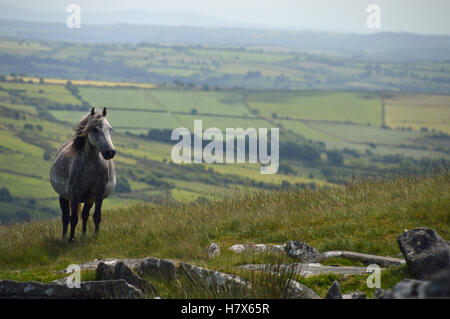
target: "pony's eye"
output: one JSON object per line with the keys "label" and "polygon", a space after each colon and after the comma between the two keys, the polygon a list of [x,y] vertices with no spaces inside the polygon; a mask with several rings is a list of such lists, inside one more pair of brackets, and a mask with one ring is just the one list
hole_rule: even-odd
{"label": "pony's eye", "polygon": [[95,128],[92,128],[93,133],[94,132],[98,132],[99,131],[98,128],[94,127]]}

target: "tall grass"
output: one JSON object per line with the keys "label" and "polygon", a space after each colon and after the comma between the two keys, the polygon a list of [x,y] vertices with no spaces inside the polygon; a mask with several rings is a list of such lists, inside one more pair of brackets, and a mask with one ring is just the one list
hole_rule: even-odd
{"label": "tall grass", "polygon": [[[72,263],[79,263],[105,257],[134,258],[150,256],[164,258],[169,258],[223,271],[236,273],[235,266],[248,263],[276,263],[293,261],[284,256],[249,254],[236,254],[228,251],[227,247],[239,243],[284,243],[288,240],[303,240],[321,251],[332,250],[348,250],[374,254],[396,256],[399,252],[396,237],[405,230],[421,226],[434,228],[445,239],[450,240],[450,183],[448,172],[439,175],[402,177],[379,181],[367,180],[340,187],[298,191],[290,190],[273,192],[263,191],[237,194],[232,197],[204,202],[162,206],[147,204],[136,204],[129,207],[104,211],[99,235],[94,237],[92,220],[89,225],[87,235],[82,238],[80,225],[77,230],[76,243],[70,244],[62,241],[60,220],[33,222],[0,227],[0,278],[33,278],[33,273],[40,279],[42,272],[52,274]],[[212,241],[222,245],[222,254],[212,261],[207,258],[205,249]]]}

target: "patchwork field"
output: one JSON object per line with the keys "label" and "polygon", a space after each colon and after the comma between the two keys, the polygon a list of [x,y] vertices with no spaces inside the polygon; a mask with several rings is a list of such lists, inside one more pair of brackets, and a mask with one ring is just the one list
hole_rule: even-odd
{"label": "patchwork field", "polygon": [[[404,159],[415,161],[422,159],[449,159],[450,142],[445,135],[433,139],[432,130],[381,128],[383,110],[380,97],[374,93],[322,91],[275,91],[205,90],[201,88],[180,88],[155,86],[151,88],[123,87],[104,87],[89,85],[70,87],[63,81],[58,84],[51,84],[45,78],[43,83],[0,82],[0,188],[6,188],[11,198],[0,200],[0,216],[3,223],[18,216],[23,219],[47,218],[58,215],[57,195],[51,188],[48,176],[52,159],[60,145],[72,135],[71,129],[86,112],[86,103],[99,107],[105,106],[109,109],[107,117],[114,129],[112,136],[118,154],[115,159],[121,186],[111,199],[105,202],[105,208],[120,207],[131,202],[150,202],[212,200],[239,192],[253,192],[260,189],[277,189],[289,187],[312,187],[331,186],[349,179],[355,173],[379,175],[382,170],[400,169]],[[156,140],[146,136],[149,129],[171,130],[183,126],[193,131],[194,120],[203,120],[203,128],[216,127],[222,130],[228,128],[280,128],[281,156],[280,171],[275,175],[260,175],[260,164],[204,165],[193,164],[176,165],[170,162],[172,145],[169,140]],[[413,114],[434,125],[436,116],[424,116],[417,112],[431,108],[442,111],[443,126],[447,123],[444,116],[450,102],[448,97],[433,95],[428,105],[424,102],[425,96],[402,96],[392,95],[385,101],[387,127],[394,116],[393,108],[398,107],[397,112],[404,112],[403,118],[411,122]],[[330,150],[339,151],[343,159],[332,163],[328,158]]]}
{"label": "patchwork field", "polygon": [[261,116],[268,118],[283,118],[333,122],[347,122],[380,125],[382,120],[381,105],[380,99],[374,94],[361,94],[350,92],[269,92],[259,93],[250,93],[247,97],[247,101],[250,107],[258,111]]}
{"label": "patchwork field", "polygon": [[386,106],[386,125],[393,127],[401,127],[406,128],[410,127],[415,130],[426,129],[432,131],[441,131],[450,135],[450,97],[443,95],[425,95],[413,94],[411,95],[400,95],[389,98],[385,100]]}

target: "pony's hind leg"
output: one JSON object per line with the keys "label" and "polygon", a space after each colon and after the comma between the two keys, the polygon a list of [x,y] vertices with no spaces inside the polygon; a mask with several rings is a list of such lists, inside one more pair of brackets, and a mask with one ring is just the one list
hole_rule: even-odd
{"label": "pony's hind leg", "polygon": [[98,233],[101,220],[101,211],[103,199],[97,199],[95,202],[95,208],[93,216],[94,221],[95,225],[95,232]]}
{"label": "pony's hind leg", "polygon": [[86,232],[86,227],[88,219],[90,214],[90,210],[93,205],[93,203],[85,203],[83,207],[82,214],[82,226],[83,236]]}
{"label": "pony's hind leg", "polygon": [[78,222],[79,207],[80,208],[81,207],[81,203],[78,202],[80,201],[75,200],[70,202],[71,209],[70,222],[71,230],[69,240],[69,242],[73,242],[74,241],[75,229]]}
{"label": "pony's hind leg", "polygon": [[62,224],[63,228],[62,233],[62,238],[64,239],[67,233],[68,226],[70,218],[70,215],[69,200],[66,199],[61,196],[60,195],[59,200],[60,207],[62,211]]}

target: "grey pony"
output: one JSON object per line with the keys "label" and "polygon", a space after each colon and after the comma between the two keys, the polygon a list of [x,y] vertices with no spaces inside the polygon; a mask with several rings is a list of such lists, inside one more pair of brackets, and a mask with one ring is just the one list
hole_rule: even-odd
{"label": "grey pony", "polygon": [[50,170],[50,181],[53,188],[59,195],[59,202],[62,213],[62,238],[66,237],[69,221],[71,228],[69,240],[73,242],[78,218],[82,203],[84,203],[82,213],[83,235],[86,231],[86,224],[92,207],[95,203],[93,218],[95,225],[95,232],[98,233],[101,219],[101,208],[104,199],[112,194],[116,186],[115,166],[112,159],[116,153],[110,135],[111,126],[106,119],[106,107],[99,113],[93,107],[74,129],[74,136],[63,144],[58,151]]}

